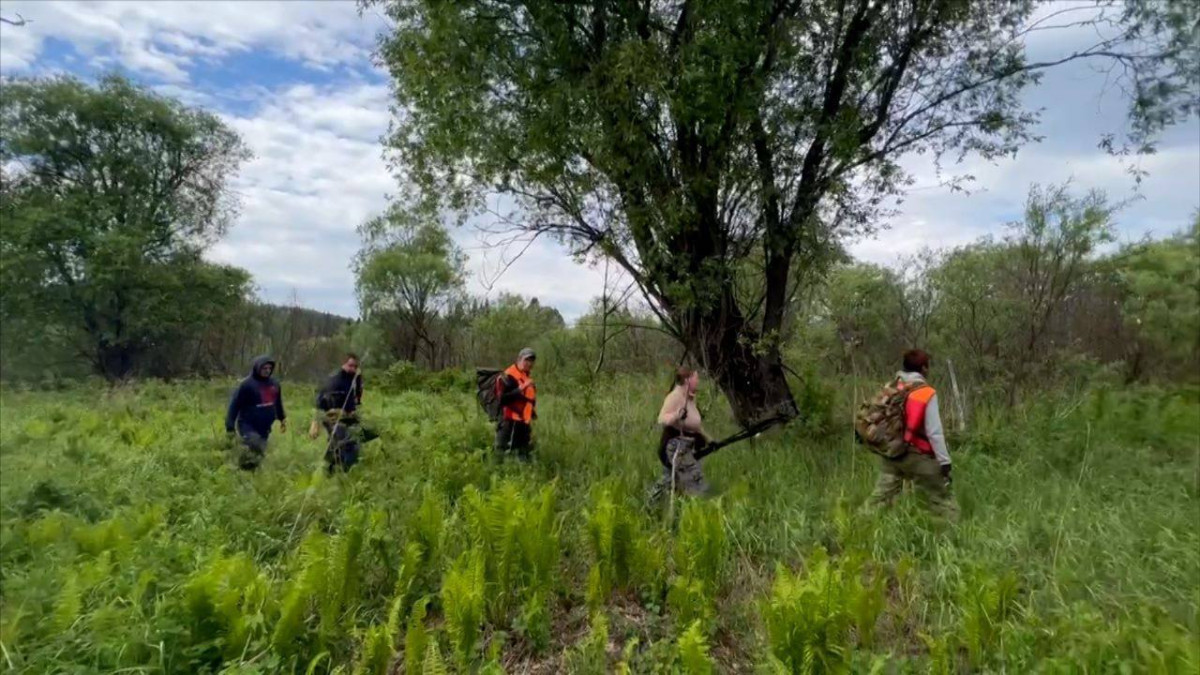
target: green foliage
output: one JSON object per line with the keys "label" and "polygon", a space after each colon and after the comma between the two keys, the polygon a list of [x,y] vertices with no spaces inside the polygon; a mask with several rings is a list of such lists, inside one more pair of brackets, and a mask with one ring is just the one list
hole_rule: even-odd
{"label": "green foliage", "polygon": [[711,675],[714,671],[714,666],[709,656],[709,646],[703,629],[700,622],[696,621],[691,623],[688,629],[680,636],[677,647],[681,670],[685,675]]}
{"label": "green foliage", "polygon": [[426,651],[421,671],[423,675],[447,675],[449,671],[443,659],[440,648],[435,640],[432,640],[427,643]]}
{"label": "green foliage", "polygon": [[388,675],[390,665],[393,655],[393,638],[389,633],[388,626],[373,626],[367,630],[362,642],[359,656],[353,672],[356,675]]}
{"label": "green foliage", "polygon": [[486,582],[489,588],[489,618],[497,625],[507,625],[513,608],[537,595],[546,595],[555,579],[560,552],[558,534],[555,519],[555,487],[549,484],[534,498],[525,498],[515,483],[502,482],[484,494],[472,486],[466,489],[460,502],[473,545],[482,557]]}
{"label": "green foliage", "polygon": [[872,633],[882,603],[870,596],[882,595],[882,587],[862,584],[860,569],[852,561],[848,564],[830,559],[823,549],[819,549],[808,559],[804,575],[794,575],[782,566],[778,567],[770,595],[763,604],[762,612],[773,661],[786,673],[828,673],[849,672],[853,653],[850,632],[852,628],[861,635]]}
{"label": "green foliage", "polygon": [[432,641],[425,627],[425,619],[429,598],[423,598],[414,603],[409,619],[404,639],[404,654],[405,672],[410,673],[423,672],[425,658],[431,646],[436,649],[435,641]]}
{"label": "green foliage", "polygon": [[1107,263],[1116,275],[1122,292],[1122,306],[1126,327],[1133,336],[1130,375],[1136,377],[1146,370],[1168,373],[1184,369],[1194,373],[1200,361],[1200,286],[1200,212],[1190,231],[1164,240],[1131,245]]}
{"label": "green foliage", "polygon": [[998,647],[1002,628],[1014,611],[1019,588],[1016,575],[1010,571],[998,576],[981,571],[974,571],[964,577],[960,584],[958,605],[962,610],[962,638],[968,649],[972,663],[977,667],[981,665],[992,651]]}
{"label": "green foliage", "polygon": [[565,322],[559,312],[552,307],[541,305],[536,297],[526,298],[511,294],[501,294],[497,299],[488,303],[470,325],[470,339],[473,353],[478,365],[501,367],[514,361],[520,349],[536,344],[544,336],[565,326]]}
{"label": "green foliage", "polygon": [[446,631],[453,646],[459,665],[464,667],[473,661],[485,614],[488,595],[486,586],[485,565],[485,555],[477,550],[472,550],[461,555],[446,573],[441,589],[442,603],[446,620]]}
{"label": "green foliage", "polygon": [[723,511],[718,501],[686,500],[683,505],[674,545],[675,576],[668,586],[667,604],[681,626],[701,626],[706,631],[712,630],[716,610],[714,603],[721,586],[727,564],[727,541]]}
{"label": "green foliage", "polygon": [[[677,672],[747,668],[793,672],[1190,672],[1195,671],[1200,537],[1195,527],[1198,391],[1194,388],[1115,387],[1061,392],[977,417],[955,446],[955,487],[964,516],[953,530],[930,521],[912,499],[877,517],[856,514],[878,467],[840,440],[776,433],[704,462],[719,498],[680,502],[677,524],[653,522],[628,496],[657,476],[653,433],[646,425],[662,396],[660,377],[618,378],[594,394],[598,425],[568,413],[584,396],[572,388],[550,397],[539,427],[539,459],[532,465],[493,465],[474,450],[489,434],[468,392],[376,394],[364,412],[386,424],[385,449],[367,448],[354,472],[328,479],[319,472],[320,447],[294,435],[273,436],[268,462],[258,474],[239,473],[208,445],[209,425],[228,395],[224,383],[141,383],[113,391],[82,385],[51,392],[3,387],[0,414],[0,642],[14,672],[135,671],[261,673],[377,672],[390,666],[410,672],[519,670],[540,665],[565,672]],[[793,571],[813,541],[827,546]]]}
{"label": "green foliage", "polygon": [[[187,107],[118,76],[106,76],[93,86],[68,77],[6,80],[0,115],[5,133],[0,145],[0,165],[4,165],[3,227],[0,239],[0,293],[6,326],[39,340],[83,351],[95,373],[114,379],[131,375],[157,343],[185,341],[191,332],[220,319],[249,295],[249,275],[243,271],[202,261],[201,255],[226,229],[234,207],[225,183],[250,154],[238,136],[214,114]],[[7,340],[6,348],[22,347]]]}
{"label": "green foliage", "polygon": [[227,659],[233,659],[245,651],[249,642],[265,630],[267,616],[272,614],[269,580],[257,570],[252,560],[243,555],[227,558],[218,558],[192,576],[184,587],[184,605],[187,611],[191,643],[198,645],[210,644]]}
{"label": "green foliage", "polygon": [[355,262],[356,284],[360,305],[367,320],[393,337],[396,355],[413,363],[421,355],[429,364],[440,364],[445,357],[438,352],[442,346],[437,338],[438,322],[463,288],[465,256],[439,223],[424,220],[393,205],[387,212],[368,221],[358,229],[364,243]]}
{"label": "green foliage", "polygon": [[590,629],[585,637],[566,654],[565,661],[567,671],[581,675],[605,675],[608,671],[609,622],[607,617],[602,614],[592,614]]}
{"label": "green foliage", "polygon": [[640,521],[632,510],[617,502],[608,486],[595,491],[592,504],[585,514],[587,539],[593,559],[587,580],[586,595],[589,606],[594,610],[606,603],[614,589],[631,589],[652,585],[661,565],[660,553],[643,532]]}
{"label": "green foliage", "polygon": [[703,500],[686,500],[683,505],[674,546],[675,570],[677,574],[698,580],[715,590],[721,585],[727,565],[728,545],[723,511],[720,502]]}

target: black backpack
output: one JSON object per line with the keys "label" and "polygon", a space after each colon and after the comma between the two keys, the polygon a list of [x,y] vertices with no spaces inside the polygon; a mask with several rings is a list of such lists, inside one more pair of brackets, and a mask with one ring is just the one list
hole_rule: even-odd
{"label": "black backpack", "polygon": [[476,368],[477,390],[477,400],[484,411],[492,422],[500,421],[502,407],[500,402],[499,379],[504,374],[503,370]]}

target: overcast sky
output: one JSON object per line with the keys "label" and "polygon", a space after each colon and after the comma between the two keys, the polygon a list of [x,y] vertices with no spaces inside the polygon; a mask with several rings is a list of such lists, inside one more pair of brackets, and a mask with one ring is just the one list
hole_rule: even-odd
{"label": "overcast sky", "polygon": [[[232,182],[242,204],[239,220],[209,257],[250,270],[265,301],[292,302],[345,315],[357,315],[350,262],[358,247],[355,226],[382,209],[395,185],[381,157],[380,139],[390,119],[388,81],[370,59],[377,34],[387,24],[373,11],[359,17],[354,1],[314,2],[80,2],[36,0],[32,2],[0,1],[0,15],[12,20],[19,14],[30,22],[20,28],[0,23],[0,73],[7,76],[70,72],[89,79],[114,70],[182,100],[214,110],[242,135],[256,155]],[[914,157],[905,162],[917,179],[914,188],[881,233],[852,243],[851,252],[862,259],[889,265],[923,248],[956,245],[1002,229],[1004,223],[1018,217],[1030,183],[1072,182],[1081,191],[1099,187],[1118,200],[1136,196],[1124,165],[1096,148],[1102,132],[1122,130],[1126,103],[1091,66],[1078,62],[1048,73],[1042,84],[1026,94],[1029,107],[1044,109],[1038,133],[1046,139],[1023,149],[1016,159],[994,164],[972,161],[953,169],[977,177],[969,195],[942,188],[928,161]],[[513,291],[536,296],[574,319],[600,291],[602,272],[573,264],[557,244],[540,240],[495,281],[502,254],[484,247],[479,234],[468,227],[454,233],[470,257],[470,291],[480,294]],[[1127,240],[1179,231],[1200,203],[1200,122],[1193,120],[1170,131],[1157,154],[1141,160],[1141,168],[1149,172],[1137,196],[1118,216],[1120,238]],[[1069,36],[1045,34],[1029,51],[1039,58],[1062,53],[1073,45]]]}

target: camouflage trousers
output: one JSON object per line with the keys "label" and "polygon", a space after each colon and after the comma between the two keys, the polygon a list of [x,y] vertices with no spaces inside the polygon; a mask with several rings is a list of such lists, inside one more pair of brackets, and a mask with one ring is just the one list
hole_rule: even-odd
{"label": "camouflage trousers", "polygon": [[254,471],[260,466],[265,456],[268,442],[267,438],[253,431],[248,431],[240,436],[240,442],[234,451],[239,468],[249,471]]}
{"label": "camouflage trousers", "polygon": [[664,466],[662,476],[651,488],[648,495],[649,502],[654,503],[672,493],[690,496],[703,496],[708,494],[709,487],[702,474],[701,461],[693,455],[696,448],[693,438],[677,437],[668,441],[666,447],[666,460],[668,464]]}
{"label": "camouflage trousers", "polygon": [[958,508],[949,483],[942,475],[940,465],[933,456],[911,451],[898,459],[880,458],[880,474],[869,506],[876,509],[889,507],[900,493],[905,482],[911,482],[934,514],[953,521],[957,519]]}

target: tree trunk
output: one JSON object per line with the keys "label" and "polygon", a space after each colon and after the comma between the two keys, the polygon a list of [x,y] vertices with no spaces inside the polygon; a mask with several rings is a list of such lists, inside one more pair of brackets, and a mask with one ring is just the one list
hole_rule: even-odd
{"label": "tree trunk", "polygon": [[799,412],[787,382],[778,350],[771,346],[760,345],[756,332],[748,325],[730,293],[726,292],[724,311],[709,312],[704,314],[692,313],[685,325],[691,327],[684,336],[692,353],[700,357],[704,365],[728,399],[735,419],[744,427],[770,419],[777,419],[782,423],[797,417]]}
{"label": "tree trunk", "polygon": [[133,370],[134,356],[133,351],[127,347],[107,345],[103,344],[97,347],[96,364],[98,373],[110,382],[116,382],[125,379],[131,375]]}

